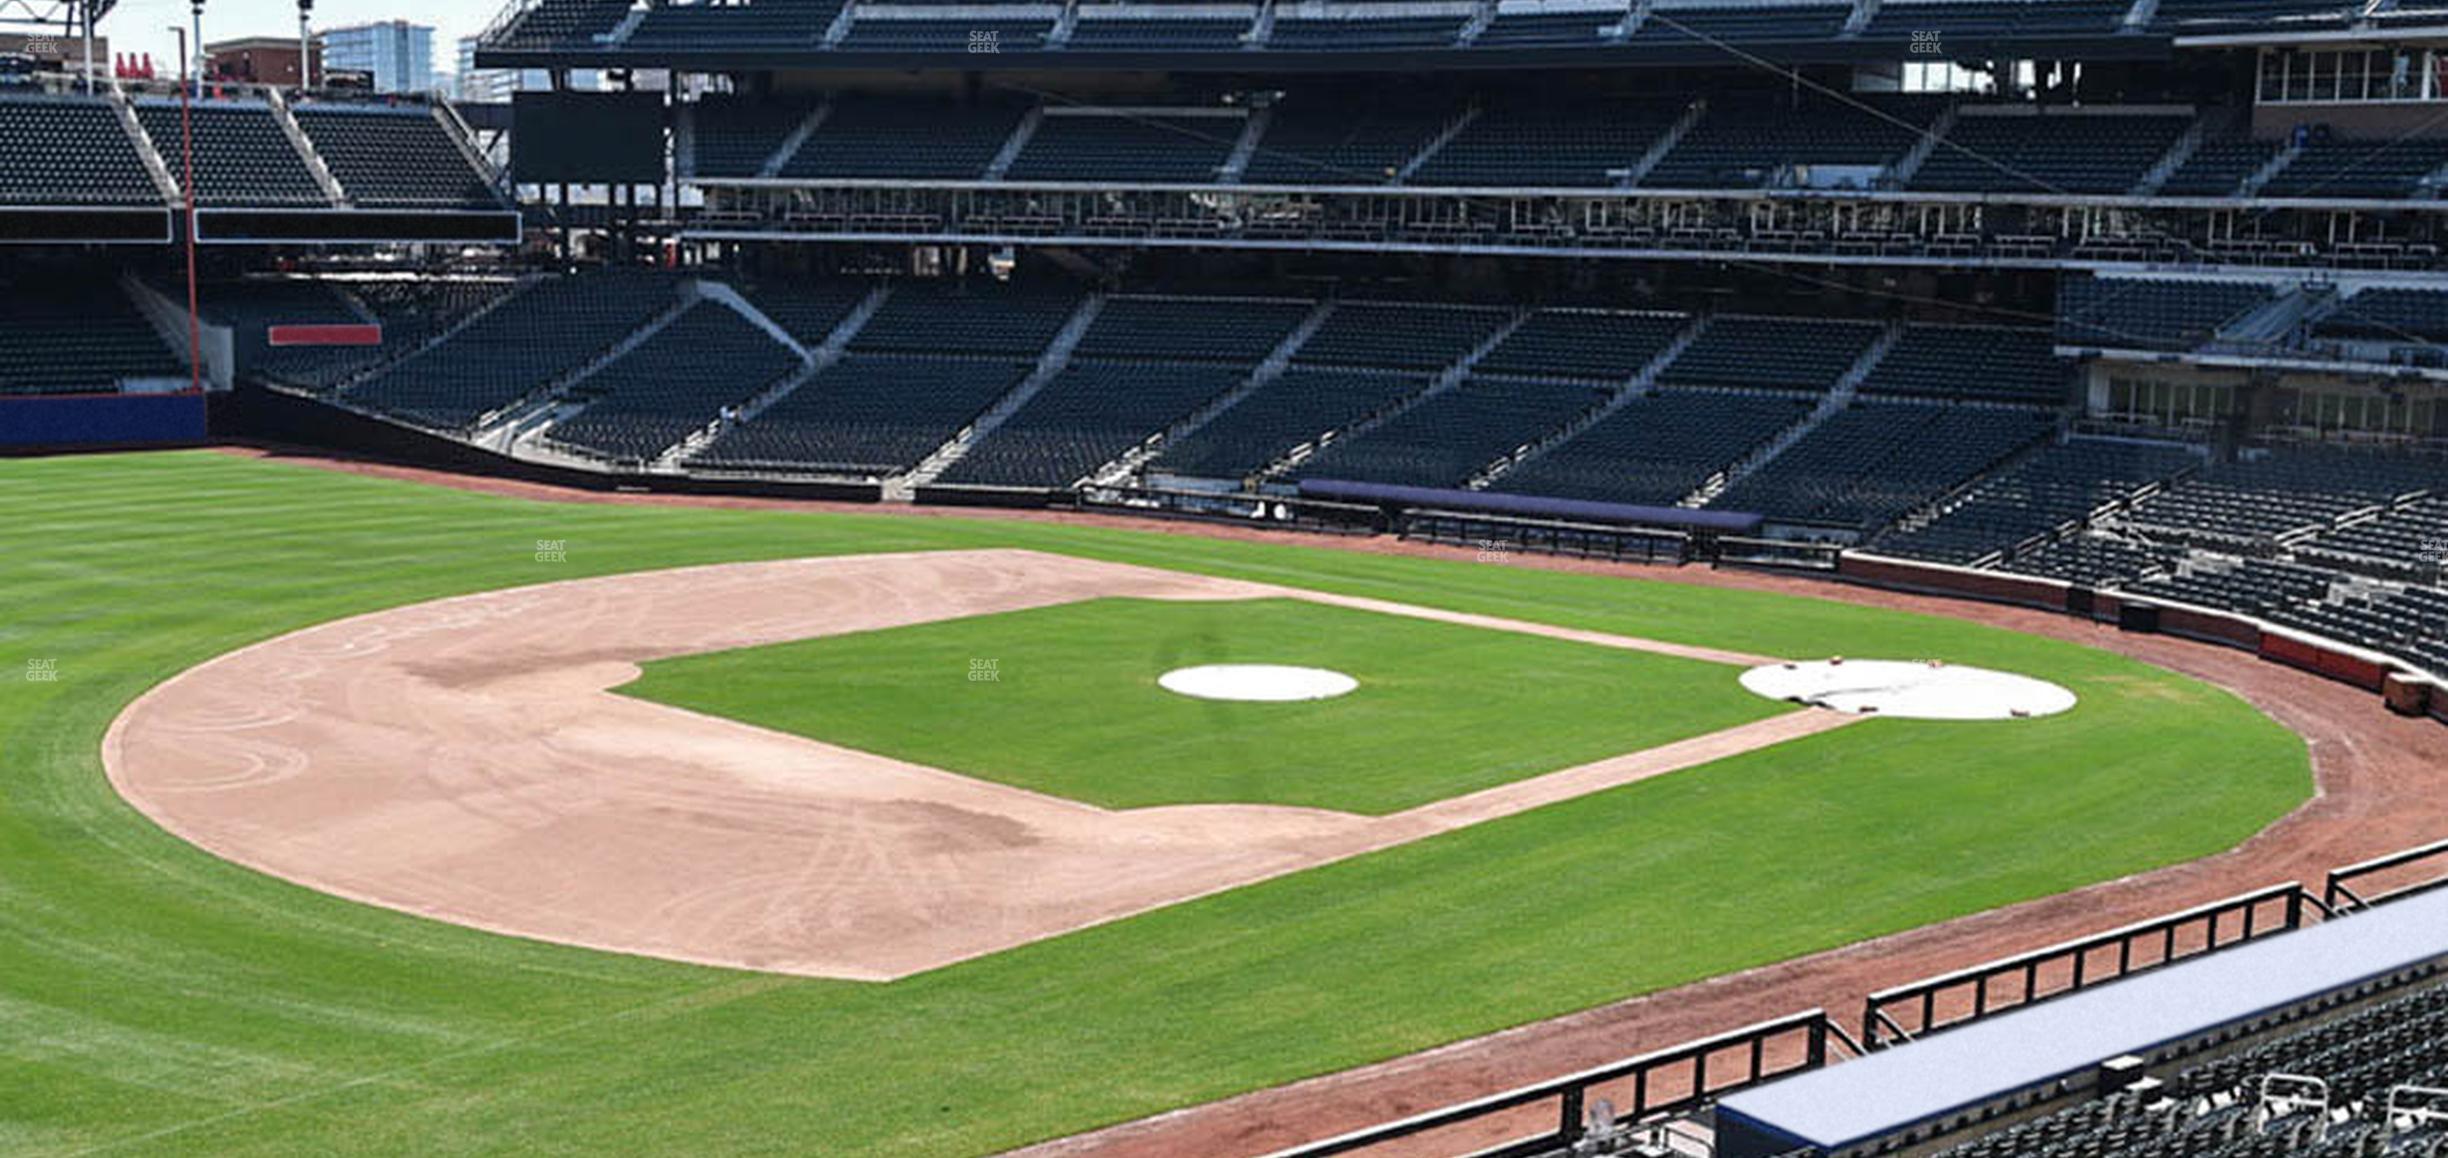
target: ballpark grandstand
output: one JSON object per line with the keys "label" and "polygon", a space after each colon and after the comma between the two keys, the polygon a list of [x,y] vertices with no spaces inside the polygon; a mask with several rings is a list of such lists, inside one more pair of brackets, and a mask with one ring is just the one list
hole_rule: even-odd
{"label": "ballpark grandstand", "polygon": [[96,62],[127,13],[60,0],[0,10],[0,623],[0,1153],[460,1152],[2085,1158],[2448,1156],[2448,425],[2448,9],[2417,0],[509,0],[466,51],[518,90],[493,101],[374,91],[345,70],[284,81]]}

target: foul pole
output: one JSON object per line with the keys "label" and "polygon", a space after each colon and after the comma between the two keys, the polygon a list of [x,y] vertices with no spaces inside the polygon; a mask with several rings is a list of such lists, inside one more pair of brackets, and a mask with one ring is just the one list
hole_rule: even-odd
{"label": "foul pole", "polygon": [[[196,241],[196,214],[197,196],[195,180],[190,87],[187,82],[189,60],[186,28],[171,26],[178,39],[182,68],[180,95],[184,213],[185,270],[192,391],[202,393],[202,373]],[[196,83],[202,83],[199,72]],[[200,19],[199,3],[196,7]]]}

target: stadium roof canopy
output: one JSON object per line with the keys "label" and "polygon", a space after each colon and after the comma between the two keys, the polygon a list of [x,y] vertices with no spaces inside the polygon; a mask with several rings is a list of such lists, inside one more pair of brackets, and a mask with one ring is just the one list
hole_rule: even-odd
{"label": "stadium roof canopy", "polygon": [[2448,890],[2394,902],[2303,930],[2267,937],[2211,955],[1945,1031],[1912,1043],[1730,1096],[1720,1104],[1721,1126],[1739,1134],[1828,1151],[1889,1137],[2008,1094],[2088,1071],[2108,1059],[2148,1051],[2281,1010],[2448,956]]}

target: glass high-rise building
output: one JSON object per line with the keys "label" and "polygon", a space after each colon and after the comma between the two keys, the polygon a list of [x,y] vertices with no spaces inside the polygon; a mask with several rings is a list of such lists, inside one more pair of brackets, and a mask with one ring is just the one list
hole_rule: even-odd
{"label": "glass high-rise building", "polygon": [[326,29],[320,32],[323,66],[329,70],[361,71],[372,75],[374,91],[390,93],[415,93],[429,91],[433,85],[433,27],[397,20]]}

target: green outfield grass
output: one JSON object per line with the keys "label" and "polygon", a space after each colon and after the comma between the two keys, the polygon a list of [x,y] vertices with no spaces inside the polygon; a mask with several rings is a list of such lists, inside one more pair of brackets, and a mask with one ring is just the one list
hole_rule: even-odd
{"label": "green outfield grass", "polygon": [[[1765,718],[1787,708],[1742,690],[1735,667],[1279,598],[1218,603],[1113,598],[651,662],[624,693],[1112,808],[1198,803],[1266,803],[1380,814]],[[1328,668],[1358,678],[1361,688],[1337,699],[1292,703],[1232,703],[1188,698],[1159,688],[1157,678],[1174,668],[1207,663],[1280,663]],[[976,659],[994,661],[992,682],[970,678]]]}
{"label": "green outfield grass", "polygon": [[[935,1155],[985,1152],[1367,1061],[2229,848],[2306,797],[2310,782],[2302,743],[2227,693],[2101,652],[1937,619],[1811,600],[1588,575],[1032,523],[533,503],[192,453],[0,461],[0,1153],[785,1153]],[[129,699],[176,671],[248,642],[341,616],[452,594],[592,574],[739,559],[989,545],[1020,546],[1772,654],[1946,657],[2060,680],[2084,698],[2066,715],[2012,724],[1865,723],[882,985],[790,979],[637,959],[493,936],[333,899],[218,861],[157,830],[110,793],[96,755],[105,725]],[[27,660],[55,660],[56,681],[26,680]],[[537,562],[537,540],[562,541],[566,563]]]}

